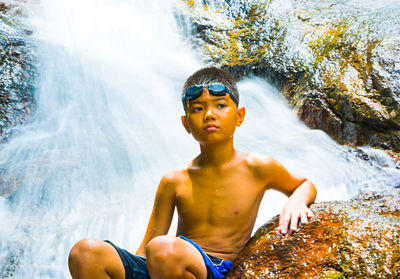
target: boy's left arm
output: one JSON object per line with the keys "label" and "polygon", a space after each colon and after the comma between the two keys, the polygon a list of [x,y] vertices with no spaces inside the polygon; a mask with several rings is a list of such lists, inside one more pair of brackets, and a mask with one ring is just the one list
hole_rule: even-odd
{"label": "boy's left arm", "polygon": [[279,229],[282,234],[286,234],[289,227],[293,231],[297,230],[299,218],[303,224],[308,223],[308,218],[313,217],[313,212],[307,207],[315,200],[317,191],[312,182],[305,178],[291,173],[284,168],[278,161],[272,159],[269,164],[269,168],[272,175],[267,187],[281,192],[288,196],[289,198],[280,215],[279,222]]}

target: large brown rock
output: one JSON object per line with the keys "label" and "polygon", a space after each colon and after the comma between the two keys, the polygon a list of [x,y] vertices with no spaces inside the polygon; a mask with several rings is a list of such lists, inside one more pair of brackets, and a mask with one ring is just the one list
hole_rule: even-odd
{"label": "large brown rock", "polygon": [[375,1],[307,0],[277,0],[261,1],[257,0],[237,1],[198,1],[186,0],[186,9],[181,9],[177,14],[186,19],[178,22],[191,22],[192,29],[185,27],[189,35],[205,62],[227,68],[239,77],[255,74],[267,78],[277,85],[295,109],[299,116],[309,127],[323,130],[340,143],[346,143],[360,146],[367,144],[400,152],[400,20],[400,4],[393,1],[379,2]]}
{"label": "large brown rock", "polygon": [[246,247],[234,262],[234,266],[228,278],[234,279],[243,278],[381,278],[400,278],[400,189],[395,189],[380,193],[364,193],[347,202],[321,202],[311,206],[315,216],[309,224],[301,225],[298,231],[283,235],[276,230],[278,223],[278,217],[274,218],[259,229],[251,239]]}

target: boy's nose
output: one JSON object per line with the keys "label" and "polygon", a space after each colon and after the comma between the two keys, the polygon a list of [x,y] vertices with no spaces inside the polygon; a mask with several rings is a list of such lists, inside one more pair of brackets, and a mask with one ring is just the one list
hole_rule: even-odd
{"label": "boy's nose", "polygon": [[208,106],[206,109],[206,112],[204,116],[205,120],[215,119],[215,116],[214,111],[212,106]]}

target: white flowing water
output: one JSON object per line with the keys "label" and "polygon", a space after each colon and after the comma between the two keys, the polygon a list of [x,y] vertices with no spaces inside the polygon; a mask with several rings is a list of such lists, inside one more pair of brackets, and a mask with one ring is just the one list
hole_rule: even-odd
{"label": "white flowing water", "polygon": [[[19,128],[19,134],[0,148],[1,184],[19,188],[7,198],[0,198],[0,278],[68,278],[67,257],[69,250],[77,240],[87,237],[109,239],[132,252],[136,250],[144,233],[158,182],[166,171],[190,160],[199,152],[196,142],[181,127],[180,116],[183,112],[180,101],[180,91],[185,78],[203,65],[198,61],[181,35],[174,18],[174,6],[180,4],[164,0],[150,1],[130,0],[43,0],[32,4],[30,18],[35,37],[40,65],[37,87],[37,113],[32,121]],[[310,130],[298,121],[277,90],[263,80],[253,78],[240,82],[241,102],[247,109],[245,124],[237,130],[236,145],[240,150],[267,153],[279,160],[290,170],[312,179],[319,189],[318,201],[349,198],[362,191],[387,189],[400,184],[400,174],[390,159],[381,152],[364,148],[377,160],[363,161],[336,144],[322,132]],[[256,225],[260,225],[279,212],[285,201],[284,195],[267,192]],[[169,234],[176,233],[173,226]]]}

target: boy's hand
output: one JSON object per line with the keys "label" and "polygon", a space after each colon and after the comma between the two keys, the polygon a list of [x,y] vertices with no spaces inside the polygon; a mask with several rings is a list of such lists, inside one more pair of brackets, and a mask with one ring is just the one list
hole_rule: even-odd
{"label": "boy's hand", "polygon": [[308,218],[314,217],[313,212],[309,209],[305,203],[300,203],[294,199],[289,199],[282,211],[280,215],[279,221],[279,225],[278,230],[283,234],[287,233],[288,227],[292,231],[297,231],[298,221],[300,219],[302,224],[308,224]]}

